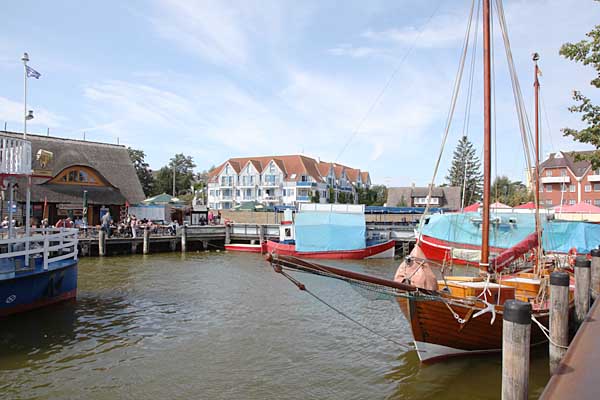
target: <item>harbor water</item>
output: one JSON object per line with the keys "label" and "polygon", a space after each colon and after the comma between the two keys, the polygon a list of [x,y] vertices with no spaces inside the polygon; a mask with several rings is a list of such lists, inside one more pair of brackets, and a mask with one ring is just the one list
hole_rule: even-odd
{"label": "harbor water", "polygon": [[[390,340],[380,337],[353,323],[275,273],[260,255],[219,252],[181,254],[177,253],[80,259],[78,300],[0,320],[0,399],[419,399],[495,399],[500,397],[501,355],[450,360],[432,365],[421,365],[412,345],[409,326],[395,303],[387,300],[368,300],[346,283],[304,274],[295,275],[315,295]],[[530,384],[530,398],[538,398],[548,378],[547,350],[541,347],[533,351]],[[338,266],[391,278],[399,261],[393,260],[334,262]]]}

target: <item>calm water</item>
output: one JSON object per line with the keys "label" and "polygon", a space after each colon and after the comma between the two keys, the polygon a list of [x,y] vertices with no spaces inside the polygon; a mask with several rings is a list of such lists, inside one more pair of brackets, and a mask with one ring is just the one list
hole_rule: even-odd
{"label": "calm water", "polygon": [[[406,350],[351,323],[274,273],[258,254],[211,253],[161,254],[80,260],[78,302],[60,305],[31,313],[0,320],[0,397],[8,399],[191,399],[430,399],[499,398],[501,361],[499,356],[449,361],[432,365],[421,365],[412,347]],[[345,283],[302,274],[298,277],[315,293],[361,322],[399,342],[410,344],[411,336],[407,322],[392,301],[368,301]],[[532,358],[531,398],[538,398],[547,379],[547,358],[543,351]],[[373,261],[336,264],[378,275],[391,276],[398,261]]]}

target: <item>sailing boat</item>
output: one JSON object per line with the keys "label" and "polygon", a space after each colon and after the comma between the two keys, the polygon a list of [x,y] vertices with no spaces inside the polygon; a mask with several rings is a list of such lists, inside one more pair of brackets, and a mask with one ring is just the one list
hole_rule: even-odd
{"label": "sailing boat", "polygon": [[[307,290],[305,286],[287,274],[286,270],[302,271],[343,280],[355,285],[363,286],[377,293],[385,293],[394,296],[411,327],[417,352],[421,361],[431,361],[452,356],[501,351],[504,304],[510,298],[530,303],[532,307],[532,318],[531,343],[538,344],[547,340],[542,327],[548,327],[548,270],[539,247],[540,241],[540,223],[536,213],[536,232],[528,235],[512,247],[499,250],[499,254],[490,259],[490,199],[491,159],[491,80],[490,32],[491,18],[490,0],[483,0],[484,90],[484,173],[483,208],[481,222],[481,245],[476,249],[479,259],[477,276],[444,276],[446,265],[427,259],[420,242],[399,267],[393,281],[309,262],[294,257],[271,254],[267,257],[276,272],[283,274],[302,290]],[[497,8],[504,36],[506,31],[501,0],[497,0]],[[438,281],[433,268],[441,268],[443,279]],[[537,253],[539,257],[533,260],[523,255]],[[522,131],[523,117],[519,114]],[[536,136],[538,130],[536,117]],[[508,46],[507,36],[504,43]],[[536,167],[539,162],[536,155]]]}

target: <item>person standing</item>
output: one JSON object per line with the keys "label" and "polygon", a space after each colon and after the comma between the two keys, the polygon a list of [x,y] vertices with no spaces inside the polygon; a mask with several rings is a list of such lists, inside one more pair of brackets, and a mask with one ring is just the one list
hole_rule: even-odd
{"label": "person standing", "polygon": [[101,229],[105,231],[108,238],[109,237],[110,237],[111,230],[110,226],[112,218],[111,219],[110,211],[108,211],[102,216],[101,221]]}
{"label": "person standing", "polygon": [[134,238],[134,240],[137,236],[137,228],[136,217],[134,216],[132,216],[130,224],[132,233],[132,238]]}

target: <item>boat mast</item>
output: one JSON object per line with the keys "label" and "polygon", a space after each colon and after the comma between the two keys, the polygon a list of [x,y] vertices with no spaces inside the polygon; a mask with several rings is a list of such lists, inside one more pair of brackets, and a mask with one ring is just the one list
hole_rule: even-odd
{"label": "boat mast", "polygon": [[489,267],[489,233],[490,211],[490,200],[491,160],[491,54],[490,31],[490,0],[483,0],[483,50],[484,72],[484,148],[483,159],[484,163],[483,184],[483,202],[482,225],[482,239],[480,269],[488,271]]}
{"label": "boat mast", "polygon": [[541,255],[541,237],[540,216],[539,212],[540,208],[539,190],[540,186],[539,159],[540,150],[539,145],[539,92],[540,86],[538,78],[539,73],[539,69],[537,61],[539,60],[539,53],[533,53],[534,69],[534,92],[535,102],[534,100],[535,108],[534,112],[535,114],[535,160],[534,189],[535,187],[534,197],[536,210],[535,219],[535,227],[538,238],[538,255]]}

